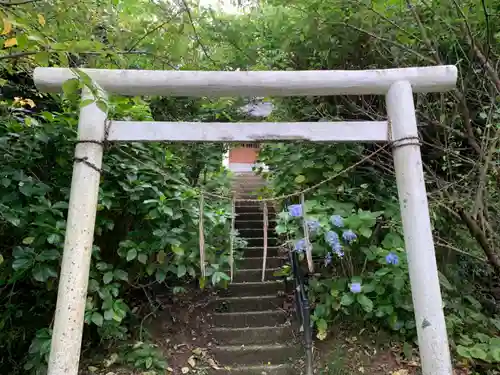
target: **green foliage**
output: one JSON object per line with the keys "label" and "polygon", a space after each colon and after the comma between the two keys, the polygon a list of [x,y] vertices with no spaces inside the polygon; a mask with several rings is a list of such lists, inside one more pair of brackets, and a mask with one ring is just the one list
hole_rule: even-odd
{"label": "green foliage", "polygon": [[[126,320],[131,312],[129,289],[133,286],[151,281],[166,282],[173,288],[187,280],[199,277],[198,225],[199,209],[199,195],[195,185],[208,173],[210,180],[208,189],[224,191],[228,188],[228,175],[212,167],[211,171],[203,166],[221,158],[220,148],[204,149],[203,157],[194,167],[183,160],[182,148],[155,144],[130,144],[111,147],[107,152],[103,164],[104,172],[100,189],[85,319],[88,330],[97,332],[101,339],[123,340],[131,335]],[[73,149],[77,121],[71,101],[67,100],[58,111],[26,114],[13,104],[5,102],[10,108],[0,129],[0,144],[3,160],[0,207],[3,264],[0,269],[1,302],[6,308],[0,315],[2,329],[0,335],[3,348],[14,359],[27,343],[19,337],[34,337],[25,367],[32,372],[39,371],[47,356],[47,330],[39,330],[50,323],[56,295],[55,291],[65,232]],[[223,285],[227,283],[229,218],[231,213],[228,201],[205,200],[204,217],[206,244],[207,273],[210,285]],[[148,104],[142,100],[113,98],[107,104],[114,118],[133,116],[137,120],[152,119]],[[143,367],[152,366],[149,359],[136,359]],[[199,174],[194,182],[187,178],[194,176],[192,168]]]}
{"label": "green foliage", "polygon": [[163,359],[163,355],[155,345],[149,343],[137,342],[132,346],[124,351],[122,354],[123,361],[127,364],[129,364],[138,369],[149,370],[165,370],[167,367],[167,363]]}

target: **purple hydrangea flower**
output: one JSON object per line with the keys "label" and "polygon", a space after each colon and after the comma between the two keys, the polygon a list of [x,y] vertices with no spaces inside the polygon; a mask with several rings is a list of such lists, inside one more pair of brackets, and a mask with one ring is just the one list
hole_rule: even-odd
{"label": "purple hydrangea flower", "polygon": [[298,204],[296,204],[288,207],[289,212],[292,217],[301,217],[302,215],[302,205]]}
{"label": "purple hydrangea flower", "polygon": [[320,227],[320,223],[316,220],[308,220],[307,219],[306,224],[308,228],[311,233],[315,233]]}
{"label": "purple hydrangea flower", "polygon": [[386,259],[386,263],[389,264],[397,265],[399,262],[399,257],[395,254],[391,252],[384,258]]}
{"label": "purple hydrangea flower", "polygon": [[333,231],[329,231],[325,233],[325,241],[332,246],[334,244],[339,242],[339,237],[337,233]]}
{"label": "purple hydrangea flower", "polygon": [[360,293],[361,291],[361,283],[353,283],[350,285],[350,289],[352,293]]}
{"label": "purple hydrangea flower", "polygon": [[301,239],[297,241],[294,246],[294,251],[301,253],[305,251],[306,247],[306,243],[305,239]]}
{"label": "purple hydrangea flower", "polygon": [[334,215],[332,216],[331,216],[330,220],[333,226],[340,228],[341,228],[344,226],[343,219],[340,215]]}
{"label": "purple hydrangea flower", "polygon": [[351,229],[343,231],[342,236],[343,240],[348,243],[350,244],[351,243],[357,238],[357,236]]}
{"label": "purple hydrangea flower", "polygon": [[344,256],[344,252],[343,251],[342,246],[339,242],[335,242],[337,243],[332,244],[332,249],[335,254],[340,258]]}
{"label": "purple hydrangea flower", "polygon": [[325,257],[325,266],[329,265],[330,263],[331,265],[332,259],[332,255],[329,251]]}

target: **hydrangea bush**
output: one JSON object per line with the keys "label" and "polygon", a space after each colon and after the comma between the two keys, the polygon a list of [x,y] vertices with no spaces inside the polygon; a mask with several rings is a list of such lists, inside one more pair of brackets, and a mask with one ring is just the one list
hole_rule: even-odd
{"label": "hydrangea bush", "polygon": [[408,272],[402,237],[396,230],[381,227],[382,220],[376,220],[384,214],[380,211],[374,212],[353,209],[353,205],[332,201],[327,204],[314,201],[308,201],[305,208],[297,204],[291,205],[278,215],[277,234],[287,236],[292,244],[291,250],[300,254],[299,259],[304,260],[307,246],[304,236],[302,222],[304,213],[316,267],[316,274],[309,279],[309,298],[314,310],[312,317],[318,339],[325,339],[329,326],[338,314],[348,316],[361,314],[367,319],[377,319],[392,330],[404,333],[415,329],[408,276]]}

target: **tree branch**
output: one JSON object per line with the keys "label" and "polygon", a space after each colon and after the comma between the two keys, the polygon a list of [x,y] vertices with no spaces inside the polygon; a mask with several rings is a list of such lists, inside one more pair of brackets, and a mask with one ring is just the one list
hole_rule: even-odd
{"label": "tree branch", "polygon": [[495,270],[496,272],[500,274],[500,258],[493,248],[491,248],[487,240],[485,233],[481,229],[475,220],[466,213],[461,207],[457,209],[459,215],[462,220],[467,226],[472,236],[477,240],[484,252],[490,264]]}
{"label": "tree branch", "polygon": [[4,1],[0,1],[0,6],[8,7],[13,6],[23,5],[36,2],[39,0],[25,0],[27,1],[15,2],[16,3]]}

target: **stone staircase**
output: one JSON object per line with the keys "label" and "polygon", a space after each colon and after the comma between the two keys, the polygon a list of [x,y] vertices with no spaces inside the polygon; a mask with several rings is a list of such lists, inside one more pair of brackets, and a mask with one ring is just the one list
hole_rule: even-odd
{"label": "stone staircase", "polygon": [[[248,245],[243,251],[243,259],[236,261],[237,266],[233,282],[228,289],[220,292],[214,307],[212,336],[216,344],[211,351],[215,359],[224,369],[216,371],[217,374],[228,373],[251,375],[288,375],[294,373],[292,365],[298,354],[298,346],[294,344],[294,338],[287,311],[283,309],[285,287],[283,282],[272,275],[283,263],[274,235],[274,210],[269,206],[269,224],[266,281],[262,282],[263,238],[263,214],[259,203],[241,202],[236,207],[237,218],[235,224],[240,236],[248,241]],[[234,188],[239,197],[254,197],[251,193],[263,185],[263,180],[251,174],[237,176]]]}

